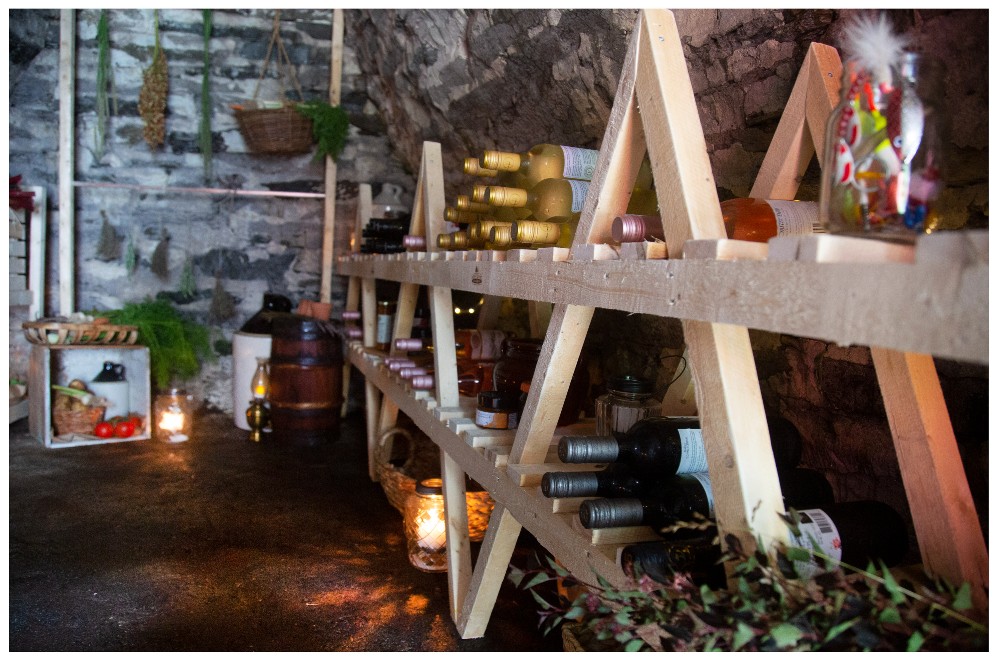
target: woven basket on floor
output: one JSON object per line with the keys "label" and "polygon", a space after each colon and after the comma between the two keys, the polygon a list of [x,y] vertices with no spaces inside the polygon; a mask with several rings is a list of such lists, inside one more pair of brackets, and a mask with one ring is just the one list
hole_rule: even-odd
{"label": "woven basket on floor", "polygon": [[103,420],[106,408],[105,406],[96,406],[78,410],[62,409],[53,409],[52,414],[56,435],[79,434],[93,434],[96,425]]}
{"label": "woven basket on floor", "polygon": [[[430,440],[414,434],[405,428],[394,427],[386,430],[380,436],[374,454],[376,475],[390,504],[402,514],[405,510],[406,498],[415,491],[417,476],[424,478],[438,475],[440,471],[438,449]],[[494,502],[486,490],[466,491],[466,499],[469,534],[471,541],[481,541],[487,529]],[[397,436],[405,441],[407,446],[403,463],[393,460],[398,454],[394,449]]]}
{"label": "woven basket on floor", "polygon": [[250,152],[266,154],[297,154],[307,152],[311,149],[313,139],[312,134],[312,120],[295,110],[292,104],[274,109],[235,110],[235,115],[238,125]]}

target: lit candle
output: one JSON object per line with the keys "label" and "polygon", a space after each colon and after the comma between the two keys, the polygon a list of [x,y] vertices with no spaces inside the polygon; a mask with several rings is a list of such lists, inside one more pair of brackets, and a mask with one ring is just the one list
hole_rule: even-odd
{"label": "lit candle", "polygon": [[163,411],[159,424],[160,429],[169,433],[168,441],[173,442],[180,442],[185,441],[189,438],[181,432],[184,427],[184,412],[166,410],[168,411]]}
{"label": "lit candle", "polygon": [[446,543],[446,530],[443,515],[439,507],[434,507],[424,512],[418,516],[417,531],[418,543],[422,549],[433,551],[443,549]]}

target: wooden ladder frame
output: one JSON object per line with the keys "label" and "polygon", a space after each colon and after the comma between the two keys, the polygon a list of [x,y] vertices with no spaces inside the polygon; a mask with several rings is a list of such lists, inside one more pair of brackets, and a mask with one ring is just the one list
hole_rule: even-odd
{"label": "wooden ladder frame", "polygon": [[[679,35],[671,11],[643,9],[634,29],[596,168],[571,250],[546,249],[552,259],[594,260],[618,258],[608,244],[612,219],[625,210],[643,156],[648,149],[661,210],[669,210],[670,223],[664,225],[667,256],[691,259],[760,259],[768,257],[767,246],[726,239],[718,196]],[[735,534],[746,549],[788,542],[788,530],[779,514],[784,512],[748,330],[738,325],[682,320],[721,534]],[[926,569],[955,583],[970,580],[977,605],[985,608],[988,557],[931,357],[873,348],[873,356]],[[449,594],[452,616],[463,639],[483,636],[522,525],[498,502],[474,568],[470,559],[462,468],[442,450],[442,473],[448,522]],[[812,45],[750,195],[791,200],[812,157],[822,153],[826,119],[839,98],[840,60],[834,48]],[[573,371],[596,308],[555,304],[509,460],[508,471],[513,477],[517,467],[544,463]],[[452,323],[450,288],[431,286],[432,331],[435,342],[436,405],[439,412],[458,405]],[[424,233],[430,247],[443,227],[444,194],[439,143],[425,142],[410,233]],[[844,260],[840,237],[773,239],[769,250]],[[403,283],[393,337],[409,334],[415,300]],[[373,283],[362,288],[366,346],[372,346],[375,306]],[[384,398],[376,433],[395,417],[396,406]],[[430,260],[458,259],[477,252],[434,252]],[[822,241],[823,250],[802,251],[797,245]],[[581,551],[575,566],[587,566],[588,551]],[[517,260],[521,252],[507,251],[506,261]],[[895,254],[875,252],[877,260]],[[369,425],[369,447],[376,443]],[[648,135],[643,125],[658,127]]]}

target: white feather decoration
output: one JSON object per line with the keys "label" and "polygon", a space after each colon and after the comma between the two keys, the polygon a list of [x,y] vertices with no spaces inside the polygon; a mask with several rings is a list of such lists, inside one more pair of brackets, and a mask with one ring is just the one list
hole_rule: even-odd
{"label": "white feather decoration", "polygon": [[842,39],[842,48],[847,60],[852,60],[862,69],[871,72],[874,84],[889,83],[892,77],[891,68],[899,62],[907,45],[907,39],[894,32],[885,14],[876,15],[866,12],[852,16],[845,27]]}

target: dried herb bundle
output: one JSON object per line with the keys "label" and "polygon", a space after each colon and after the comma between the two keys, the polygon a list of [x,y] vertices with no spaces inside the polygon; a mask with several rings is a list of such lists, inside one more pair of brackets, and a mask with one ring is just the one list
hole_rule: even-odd
{"label": "dried herb bundle", "polygon": [[146,141],[152,149],[163,145],[165,136],[165,119],[168,88],[168,70],[165,52],[160,46],[158,10],[154,10],[155,32],[155,44],[152,64],[143,73],[143,84],[139,94],[138,109],[144,123],[143,135]]}
{"label": "dried herb bundle", "polygon": [[150,269],[156,276],[165,281],[169,276],[169,246],[170,238],[165,231],[162,231],[160,240],[155,248],[150,260]]}
{"label": "dried herb bundle", "polygon": [[234,298],[223,287],[221,278],[217,275],[214,289],[209,311],[209,319],[213,322],[220,323],[230,319],[236,314]]}
{"label": "dried herb bundle", "polygon": [[119,259],[122,254],[122,239],[118,235],[113,226],[109,222],[106,214],[102,209],[101,213],[103,218],[100,236],[96,252],[96,257],[100,260],[107,262],[113,261]]}

